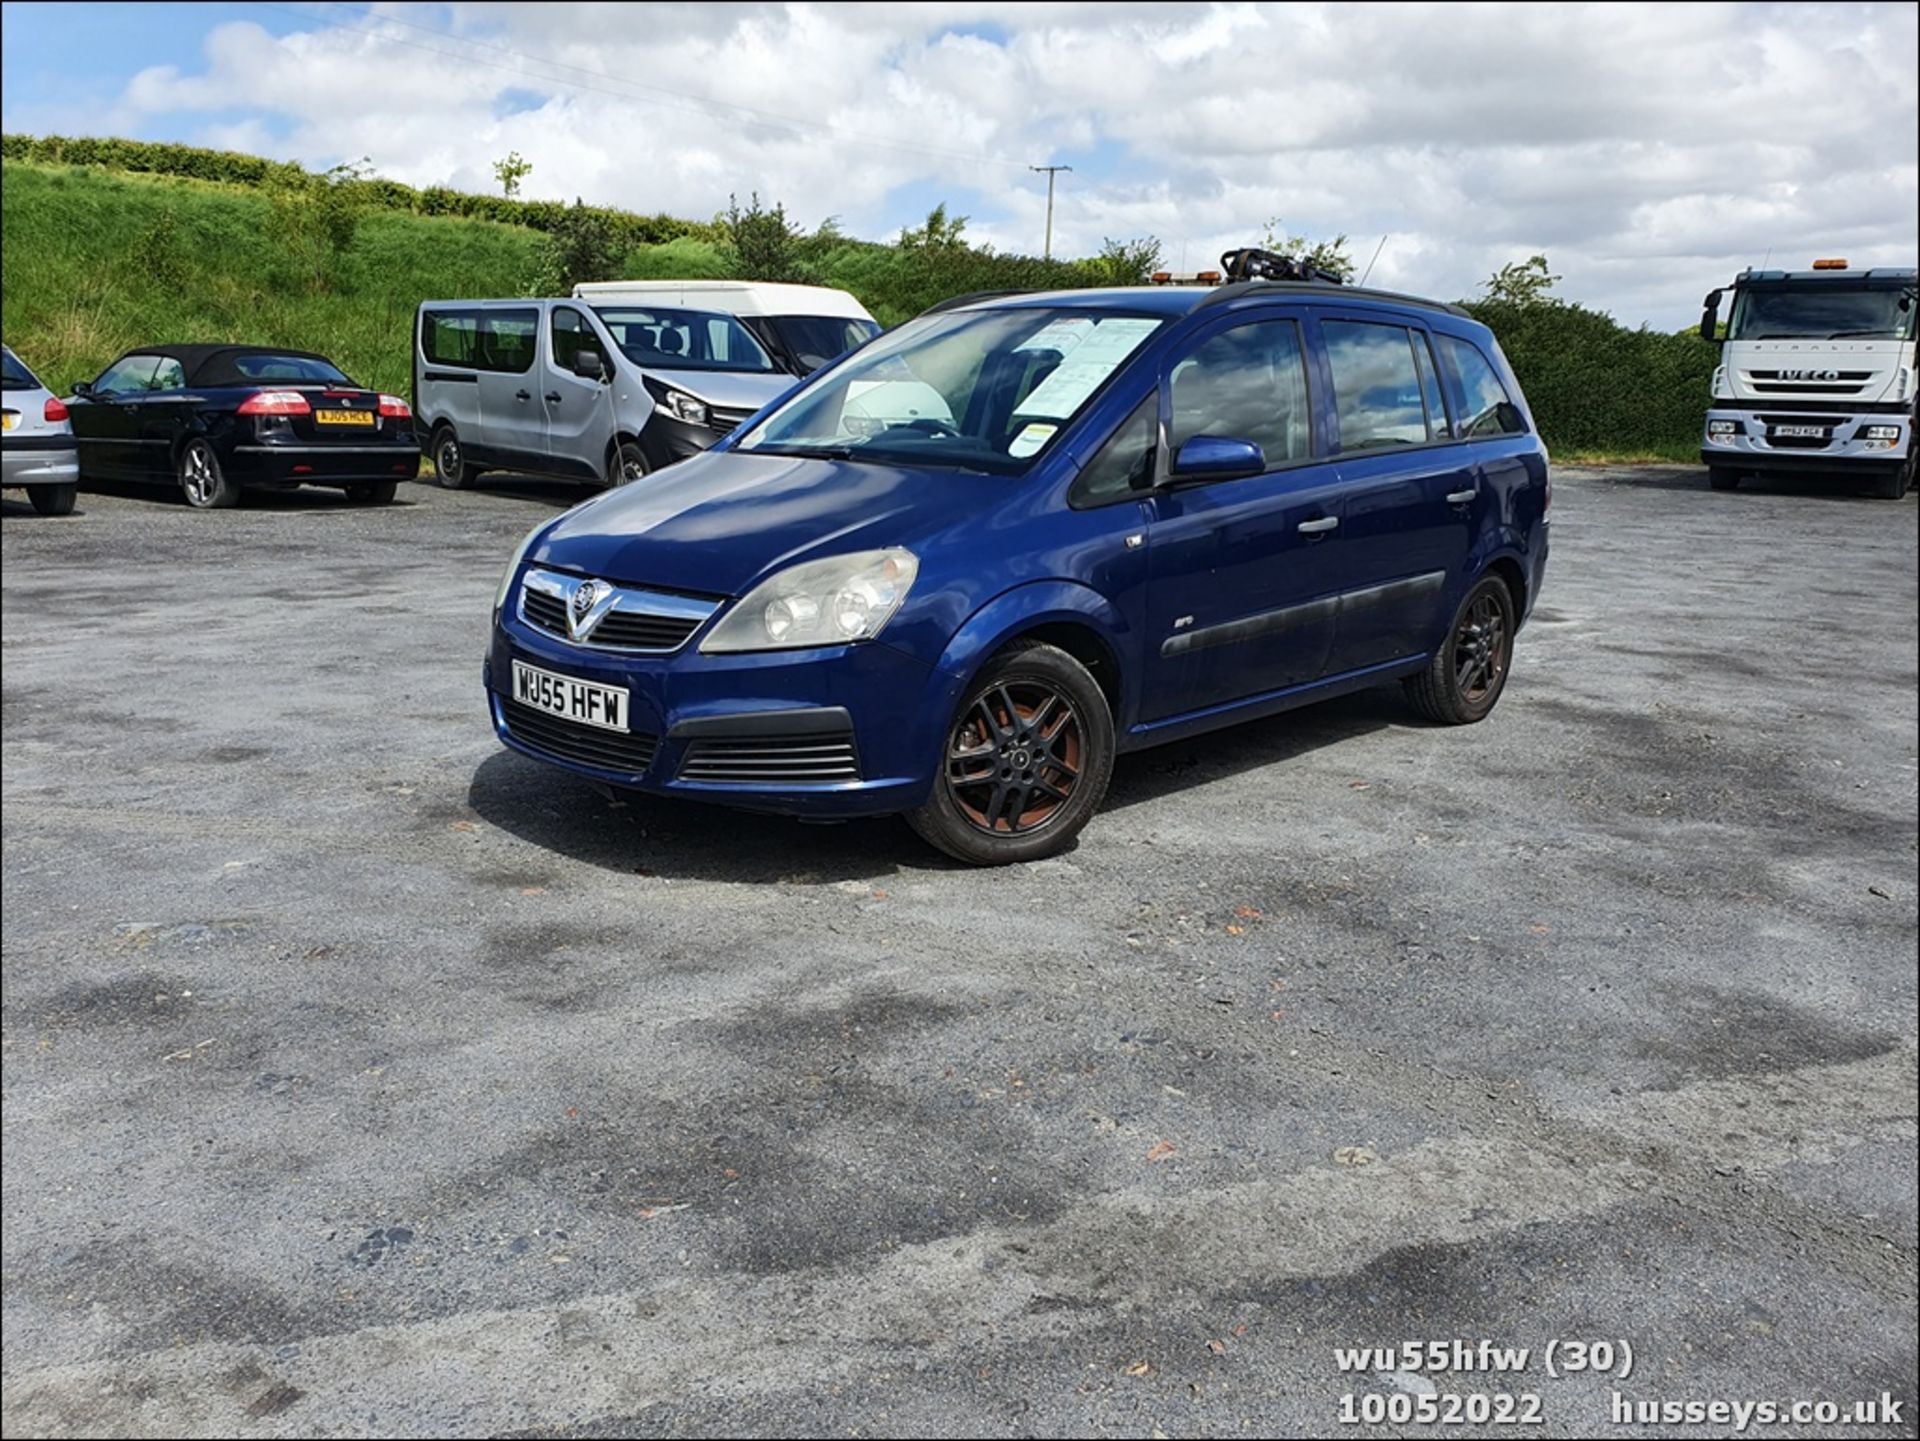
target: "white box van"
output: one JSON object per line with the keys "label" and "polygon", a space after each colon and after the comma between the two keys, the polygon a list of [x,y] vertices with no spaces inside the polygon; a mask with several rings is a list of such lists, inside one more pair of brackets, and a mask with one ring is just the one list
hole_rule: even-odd
{"label": "white box van", "polygon": [[755,336],[784,370],[795,376],[806,376],[880,332],[881,326],[855,297],[843,290],[807,285],[727,280],[594,281],[574,286],[574,297],[599,307],[624,302],[720,312],[734,316]]}
{"label": "white box van", "polygon": [[483,470],[508,470],[619,485],[704,450],[795,384],[795,378],[741,320],[713,305],[669,303],[665,296],[604,297],[588,301],[561,299],[426,301],[416,311],[413,407],[441,485],[458,489]]}

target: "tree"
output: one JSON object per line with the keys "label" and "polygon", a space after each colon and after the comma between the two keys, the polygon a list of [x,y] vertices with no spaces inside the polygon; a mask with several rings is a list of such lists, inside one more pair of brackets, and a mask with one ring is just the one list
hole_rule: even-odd
{"label": "tree", "polygon": [[1124,241],[1110,238],[1104,239],[1098,255],[1077,263],[1093,284],[1121,286],[1145,284],[1161,266],[1163,252],[1161,242],[1155,237],[1150,236]]}
{"label": "tree", "polygon": [[1279,216],[1268,221],[1262,245],[1265,249],[1302,261],[1336,277],[1343,282],[1352,282],[1357,267],[1347,251],[1348,237],[1343,233],[1328,240],[1313,241],[1302,237],[1288,237]]}
{"label": "tree", "polygon": [[1549,292],[1562,276],[1550,273],[1546,256],[1537,254],[1522,262],[1509,263],[1495,272],[1486,283],[1482,299],[1486,302],[1507,304],[1522,307],[1562,303]]}
{"label": "tree", "polygon": [[533,166],[516,151],[510,151],[507,156],[494,162],[493,171],[503,188],[504,196],[510,199],[518,196],[521,180],[531,172]]}
{"label": "tree", "polygon": [[963,233],[968,222],[968,216],[949,216],[946,205],[943,201],[930,212],[924,226],[918,230],[903,228],[899,242],[902,250],[919,250],[931,253],[948,252],[967,248]]}
{"label": "tree", "polygon": [[577,283],[616,279],[622,257],[614,226],[606,212],[588,207],[578,196],[572,206],[565,208],[546,238],[545,253],[529,288],[535,294],[569,294]]}
{"label": "tree", "polygon": [[732,273],[738,278],[765,281],[788,281],[794,279],[800,231],[789,220],[782,204],[776,202],[770,209],[763,206],[756,192],[752,192],[748,207],[742,208],[733,194],[727,211],[719,220],[723,233],[721,248]]}
{"label": "tree", "polygon": [[319,176],[293,167],[276,175],[269,191],[269,232],[292,258],[303,279],[315,294],[327,292],[337,275],[338,262],[351,247],[367,202],[365,191],[371,171],[367,157],[358,161],[338,164]]}

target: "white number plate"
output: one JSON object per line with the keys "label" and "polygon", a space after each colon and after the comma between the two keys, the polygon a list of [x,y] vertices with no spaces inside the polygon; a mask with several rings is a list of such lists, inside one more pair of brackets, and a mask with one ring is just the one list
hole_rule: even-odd
{"label": "white number plate", "polygon": [[1787,438],[1824,438],[1827,434],[1827,428],[1819,425],[1778,425],[1773,427],[1771,433],[1774,437]]}
{"label": "white number plate", "polygon": [[513,660],[513,698],[520,703],[572,721],[622,733],[628,732],[628,693],[624,690],[547,671]]}

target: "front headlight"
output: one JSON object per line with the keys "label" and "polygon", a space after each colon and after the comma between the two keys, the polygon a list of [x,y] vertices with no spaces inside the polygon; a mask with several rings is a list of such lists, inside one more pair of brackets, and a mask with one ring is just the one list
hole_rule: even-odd
{"label": "front headlight", "polygon": [[1864,437],[1869,440],[1893,441],[1898,439],[1901,432],[1899,426],[1889,425],[1871,425],[1864,428]]}
{"label": "front headlight", "polygon": [[507,565],[499,583],[493,607],[493,615],[496,620],[509,595],[516,574],[531,547],[549,522],[543,521],[530,530],[517,547]]}
{"label": "front headlight", "polygon": [[707,404],[679,390],[667,389],[656,400],[656,410],[674,419],[703,428],[710,426],[710,412]]}
{"label": "front headlight", "polygon": [[917,558],[906,549],[890,548],[801,563],[776,574],[753,589],[724,616],[699,647],[706,654],[827,646],[875,638],[902,604],[917,574]]}

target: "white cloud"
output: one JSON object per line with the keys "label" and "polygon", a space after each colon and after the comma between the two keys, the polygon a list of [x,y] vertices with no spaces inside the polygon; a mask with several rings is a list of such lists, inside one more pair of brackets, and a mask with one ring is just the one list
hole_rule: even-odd
{"label": "white cloud", "polygon": [[335,21],[277,38],[249,22],[215,27],[197,73],[156,66],[130,80],[116,112],[155,119],[218,112],[224,144],[276,147],[316,165],[367,154],[381,173],[413,183],[489,188],[491,160],[515,148],[534,163],[525,193],[705,217],[753,189],[809,224],[836,214],[852,232],[885,237],[944,193],[975,215],[970,234],[1012,249],[1037,250],[1044,221],[1044,181],[1026,163],[1066,157],[1054,229],[1057,253],[1088,253],[1106,236],[1155,235],[1194,266],[1261,234],[1276,214],[1294,234],[1348,233],[1362,265],[1388,233],[1374,281],[1449,296],[1468,293],[1499,264],[1544,249],[1570,296],[1669,327],[1690,319],[1699,294],[1770,251],[1781,265],[1840,250],[1859,263],[1913,264],[1916,246],[1916,7],[1911,5],[775,5],[608,6],[552,3],[334,8]]}

